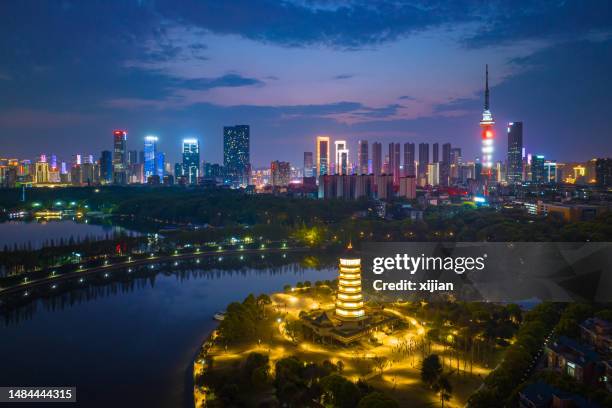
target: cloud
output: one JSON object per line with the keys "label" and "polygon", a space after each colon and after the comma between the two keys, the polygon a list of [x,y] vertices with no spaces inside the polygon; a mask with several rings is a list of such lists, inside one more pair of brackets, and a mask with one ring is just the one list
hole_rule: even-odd
{"label": "cloud", "polygon": [[333,79],[337,80],[341,80],[353,78],[355,76],[352,74],[341,74],[333,77]]}
{"label": "cloud", "polygon": [[401,96],[397,99],[401,100],[416,101],[417,99],[415,97],[407,95],[403,95],[405,96]]}

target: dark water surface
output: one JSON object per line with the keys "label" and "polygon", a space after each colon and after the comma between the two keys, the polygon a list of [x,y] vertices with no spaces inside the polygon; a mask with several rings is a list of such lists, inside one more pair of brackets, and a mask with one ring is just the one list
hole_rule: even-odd
{"label": "dark water surface", "polygon": [[302,267],[298,263],[265,269],[215,270],[184,276],[168,272],[126,283],[110,283],[106,286],[85,288],[62,294],[54,298],[40,299],[18,310],[19,319],[0,323],[0,386],[77,386],[77,403],[68,406],[101,407],[192,407],[191,363],[202,341],[216,325],[211,316],[232,301],[241,300],[250,293],[267,293],[282,290],[283,285],[306,280],[315,281],[335,278],[336,272],[333,268],[319,270]]}

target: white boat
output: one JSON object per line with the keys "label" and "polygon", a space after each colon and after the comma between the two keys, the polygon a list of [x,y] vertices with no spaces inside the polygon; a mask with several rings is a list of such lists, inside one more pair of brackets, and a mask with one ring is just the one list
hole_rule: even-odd
{"label": "white boat", "polygon": [[215,321],[216,320],[219,321],[223,321],[225,319],[226,313],[227,312],[222,311],[218,311],[220,312],[215,313],[213,317]]}

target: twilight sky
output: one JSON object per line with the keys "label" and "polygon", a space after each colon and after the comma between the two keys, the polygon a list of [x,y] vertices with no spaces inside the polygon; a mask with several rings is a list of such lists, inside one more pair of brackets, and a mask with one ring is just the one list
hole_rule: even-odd
{"label": "twilight sky", "polygon": [[301,167],[302,151],[312,151],[317,133],[347,139],[354,156],[358,139],[385,142],[448,142],[463,148],[463,156],[471,161],[478,153],[480,143],[478,131],[484,82],[484,64],[489,63],[491,79],[491,108],[498,125],[497,159],[503,159],[506,146],[505,122],[523,120],[526,151],[565,161],[612,155],[612,3],[605,0],[476,1],[472,0],[356,1],[344,0],[128,1],[59,1],[9,0],[0,2],[0,157],[31,158],[40,153],[54,153],[67,162],[74,153],[99,155],[100,150],[111,149],[113,128],[128,129],[128,148],[141,150],[144,135],[154,134],[160,137],[160,148],[172,162],[178,160],[182,137],[199,137],[203,161],[222,162],[222,126],[237,124],[251,124],[251,160],[255,166],[268,165],[272,159],[288,160]]}

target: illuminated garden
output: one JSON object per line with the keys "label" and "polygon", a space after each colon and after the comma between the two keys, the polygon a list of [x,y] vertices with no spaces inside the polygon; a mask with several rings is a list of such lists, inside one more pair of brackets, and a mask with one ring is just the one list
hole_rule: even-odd
{"label": "illuminated garden", "polygon": [[204,345],[194,364],[196,406],[331,406],[338,407],[463,406],[500,359],[501,351],[511,343],[521,317],[521,311],[515,305],[505,306],[447,301],[379,303],[362,295],[360,259],[349,250],[340,257],[338,279],[331,281],[301,282],[294,286],[285,286],[283,293],[247,297],[243,302],[230,304],[218,328]]}

